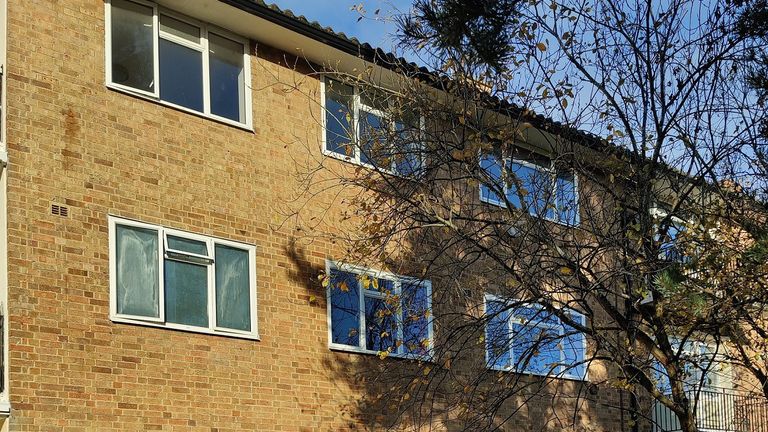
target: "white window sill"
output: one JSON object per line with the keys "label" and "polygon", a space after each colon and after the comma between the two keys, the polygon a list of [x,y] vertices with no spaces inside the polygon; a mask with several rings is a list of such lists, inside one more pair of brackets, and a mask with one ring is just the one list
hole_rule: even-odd
{"label": "white window sill", "polygon": [[6,417],[10,416],[11,406],[10,402],[6,400],[1,400],[0,403],[0,417]]}
{"label": "white window sill", "polygon": [[419,174],[414,176],[407,176],[390,169],[384,169],[365,162],[359,161],[355,158],[331,151],[323,148],[322,153],[325,156],[348,163],[352,165],[358,166],[384,174],[412,181],[420,181],[423,176],[423,167]]}
{"label": "white window sill", "polygon": [[550,374],[544,374],[536,373],[528,371],[522,371],[515,368],[511,367],[502,368],[493,366],[486,366],[486,368],[493,371],[502,372],[515,373],[513,374],[525,375],[533,377],[537,377],[553,379],[559,379],[572,381],[585,382],[589,382],[588,372],[585,377],[580,377],[575,375],[569,374],[558,374],[554,375]]}
{"label": "white window sill", "polygon": [[256,333],[239,333],[213,330],[206,328],[170,323],[160,323],[124,318],[122,317],[110,316],[110,320],[117,323],[134,325],[158,328],[203,334],[249,340],[260,341],[259,335]]}
{"label": "white window sill", "polygon": [[[328,345],[331,351],[342,352],[366,355],[375,355],[377,356],[381,353],[378,351],[368,350],[356,347],[332,343]],[[393,358],[422,361],[429,362],[433,362],[434,360],[431,354],[426,356],[422,355],[403,353],[396,353],[392,352],[387,355],[386,358],[392,357]]]}
{"label": "white window sill", "polygon": [[[578,220],[573,224],[561,221],[557,219],[549,217],[541,217],[536,214],[526,213],[531,217],[545,220],[565,227],[574,228],[579,228],[579,221]],[[483,203],[498,207],[505,209],[507,208],[506,204],[503,202],[486,198],[480,195],[479,200]],[[512,209],[519,210],[521,213],[526,214],[522,210],[515,207]]]}
{"label": "white window sill", "polygon": [[109,83],[107,83],[106,87],[111,90],[134,97],[175,109],[179,111],[217,122],[225,125],[230,126],[249,132],[254,133],[252,125],[238,122],[222,117],[210,114],[208,114],[171,103],[139,92],[132,91],[127,88]]}

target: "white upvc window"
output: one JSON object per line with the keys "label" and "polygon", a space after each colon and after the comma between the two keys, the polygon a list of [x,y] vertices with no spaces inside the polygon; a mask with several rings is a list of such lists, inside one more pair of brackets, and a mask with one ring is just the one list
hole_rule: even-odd
{"label": "white upvc window", "polygon": [[522,209],[534,216],[577,227],[580,221],[579,210],[579,178],[573,170],[558,168],[553,160],[530,152],[527,156],[519,155],[503,159],[494,152],[481,155],[480,167],[487,180],[480,183],[480,201],[502,207],[506,207],[508,202],[514,208]]}
{"label": "white upvc window", "polygon": [[[587,380],[586,349],[586,336],[560,320],[557,316],[546,311],[539,304],[514,302],[493,295],[487,294],[485,298],[484,311],[486,322],[486,365],[490,369],[581,380]],[[575,322],[585,325],[584,315],[569,309],[568,313]]]}
{"label": "white upvc window", "polygon": [[391,356],[428,359],[432,356],[433,332],[431,308],[431,285],[429,281],[328,261],[327,268],[328,288],[327,286],[329,347],[338,350],[375,354],[385,353]]}
{"label": "white upvc window", "polygon": [[362,93],[360,85],[350,85],[326,76],[321,81],[321,99],[324,113],[322,117],[323,127],[323,153],[329,156],[405,177],[418,177],[423,174],[425,157],[422,135],[424,124],[423,117],[415,115],[405,115],[400,119],[393,118],[389,95],[383,92]]}
{"label": "white upvc window", "polygon": [[250,84],[250,70],[247,40],[226,31],[165,9],[152,2],[141,0],[106,0],[106,80],[109,87],[154,100],[185,111],[202,114],[222,122],[248,128],[252,127]]}
{"label": "white upvc window", "polygon": [[171,328],[175,329],[258,339],[255,258],[256,248],[252,245],[200,235],[160,226],[109,216],[110,262],[110,316],[113,321]]}

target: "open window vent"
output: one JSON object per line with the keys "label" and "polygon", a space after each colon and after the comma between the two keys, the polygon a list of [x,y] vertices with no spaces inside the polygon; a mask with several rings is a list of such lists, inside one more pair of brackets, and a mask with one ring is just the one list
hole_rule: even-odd
{"label": "open window vent", "polygon": [[64,217],[68,217],[69,212],[69,208],[68,207],[56,204],[52,204],[51,209],[51,214],[54,215]]}

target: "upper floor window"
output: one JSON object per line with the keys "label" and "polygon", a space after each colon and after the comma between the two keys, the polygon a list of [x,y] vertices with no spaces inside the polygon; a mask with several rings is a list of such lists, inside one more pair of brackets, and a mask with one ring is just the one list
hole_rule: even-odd
{"label": "upper floor window", "polygon": [[352,86],[330,78],[325,77],[323,81],[324,123],[324,153],[367,166],[376,167],[383,171],[407,177],[419,176],[423,169],[423,146],[419,136],[422,128],[422,119],[417,115],[405,114],[393,119],[391,97],[382,92],[374,91],[361,92],[360,86]]}
{"label": "upper floor window", "polygon": [[[536,304],[522,304],[518,305],[491,295],[486,295],[485,301],[486,331],[486,363],[489,368],[500,370],[507,370],[540,375],[549,375],[582,380],[586,378],[586,341],[585,336]],[[574,311],[569,311],[571,319],[580,324],[584,325],[584,316]]]}
{"label": "upper floor window", "polygon": [[528,211],[532,215],[545,218],[569,225],[577,225],[579,221],[578,194],[578,182],[575,173],[571,170],[558,169],[550,159],[536,154],[518,149],[514,157],[503,159],[493,152],[481,156],[480,165],[487,179],[480,187],[480,199],[484,202],[504,207],[509,203],[514,207]]}
{"label": "upper floor window", "polygon": [[248,44],[246,40],[222,30],[161,8],[155,4],[141,0],[110,0],[107,9],[107,83],[112,87],[155,99],[178,108],[200,113],[230,123],[250,126],[250,98],[246,90],[249,80]]}
{"label": "upper floor window", "polygon": [[110,244],[110,268],[111,316],[113,320],[209,333],[217,333],[257,338],[255,260],[255,246],[203,236],[138,222],[110,217],[109,222]]}
{"label": "upper floor window", "polygon": [[427,281],[379,272],[347,265],[328,264],[328,291],[329,335],[331,348],[361,352],[382,353],[406,357],[428,357],[431,351],[432,337],[431,298],[431,284]]}

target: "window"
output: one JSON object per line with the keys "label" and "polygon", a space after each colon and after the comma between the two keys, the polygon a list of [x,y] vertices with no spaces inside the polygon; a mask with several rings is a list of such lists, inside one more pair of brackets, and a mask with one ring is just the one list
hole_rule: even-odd
{"label": "window", "polygon": [[141,0],[110,0],[107,9],[107,84],[115,88],[158,100],[178,108],[203,114],[225,122],[241,125],[250,125],[250,99],[245,92],[249,77],[249,66],[246,40],[199,22],[163,9],[152,3]]}
{"label": "window", "polygon": [[[686,229],[686,222],[681,218],[674,216],[668,218],[669,212],[662,208],[652,208],[650,212],[653,217],[657,220],[656,229],[657,232],[656,239],[659,243],[659,258],[671,263],[686,264],[692,262],[692,257],[685,255],[685,249],[691,245],[687,244],[683,234]],[[666,231],[662,237],[661,233],[661,226],[658,224],[664,220],[666,227]]]}
{"label": "window", "polygon": [[391,118],[391,111],[389,102],[392,97],[382,92],[369,92],[361,94],[359,86],[352,86],[327,77],[323,80],[324,128],[324,153],[360,164],[379,168],[387,172],[407,177],[419,176],[423,169],[423,147],[419,136],[423,122],[420,117],[412,114],[405,114],[399,119]]}
{"label": "window", "polygon": [[255,246],[217,239],[128,220],[109,217],[110,241],[110,266],[111,318],[116,321],[153,325],[179,329],[257,338],[256,306]]}
{"label": "window", "polygon": [[351,266],[328,263],[328,303],[330,348],[369,353],[386,352],[395,356],[423,358],[430,357],[432,338],[431,301],[431,286],[430,282]]}
{"label": "window", "polygon": [[[480,186],[480,201],[504,207],[509,203],[516,208],[526,210],[532,215],[575,226],[579,224],[577,178],[573,171],[556,169],[552,161],[539,155],[518,150],[515,157],[506,159],[504,164],[498,155],[491,153],[481,156],[480,166],[488,181]],[[498,196],[498,192],[503,193],[503,197]]]}
{"label": "window", "polygon": [[[486,363],[489,368],[499,370],[507,370],[540,375],[549,375],[582,380],[586,379],[586,341],[585,336],[536,304],[521,304],[509,302],[487,294],[485,300],[486,334]],[[569,314],[574,321],[584,324],[584,316],[572,310]]]}

